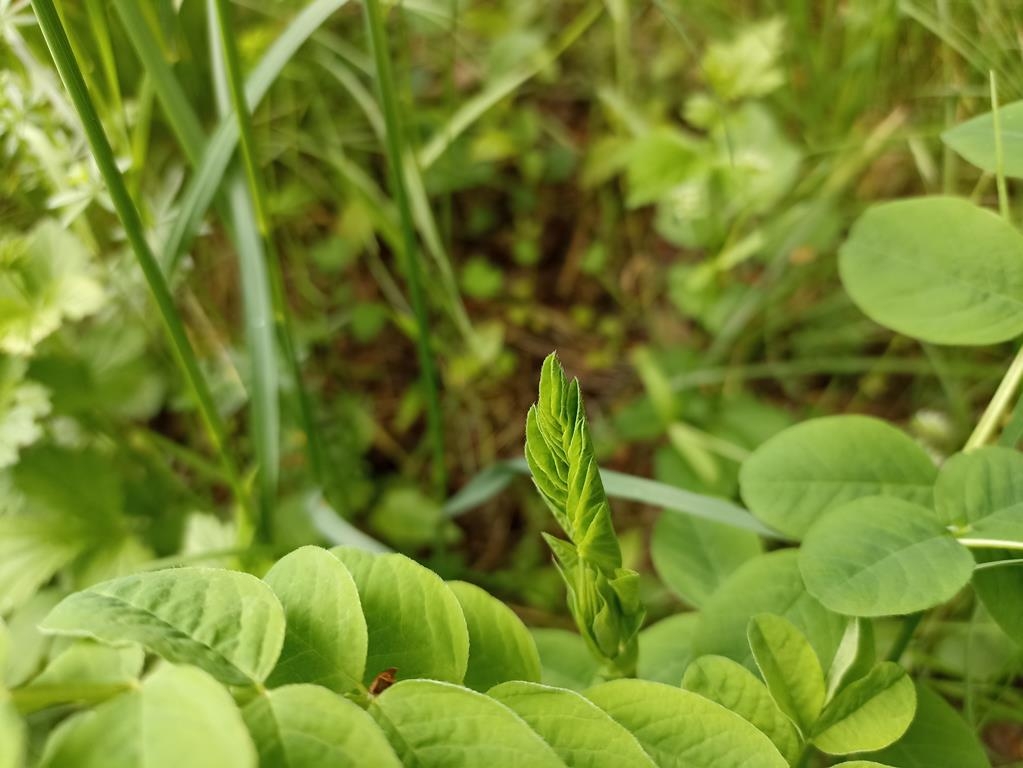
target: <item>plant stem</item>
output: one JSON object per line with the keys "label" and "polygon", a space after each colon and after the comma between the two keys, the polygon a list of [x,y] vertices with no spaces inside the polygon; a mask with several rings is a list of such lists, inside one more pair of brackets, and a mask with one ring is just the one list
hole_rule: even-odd
{"label": "plant stem", "polygon": [[168,335],[176,361],[184,373],[211,441],[230,479],[230,484],[239,504],[246,505],[247,501],[234,463],[227,451],[226,431],[218,413],[211,393],[203,375],[168,286],[146,239],[140,216],[116,164],[113,152],[81,73],[81,68],[72,51],[68,38],[52,0],[32,0],[32,5],[44,37],[58,71],[79,116],[94,157],[106,184],[130,245],[143,273]]}
{"label": "plant stem", "polygon": [[403,153],[404,142],[395,83],[391,67],[387,34],[382,15],[380,0],[366,0],[364,7],[372,52],[375,62],[378,91],[382,104],[386,129],[386,146],[392,190],[395,196],[402,226],[402,254],[405,274],[417,327],[416,342],[426,403],[427,429],[433,452],[433,482],[435,492],[440,496],[444,495],[446,486],[445,452],[442,415],[439,397],[436,367],[430,343],[430,332],[418,260],[413,217],[404,176]]}
{"label": "plant stem", "polygon": [[997,88],[995,71],[991,70],[989,74],[990,92],[996,164],[996,181],[1000,214],[1006,221],[1010,221],[1010,214],[1007,188],[1004,170],[1004,156]]}
{"label": "plant stem", "polygon": [[887,660],[898,663],[907,648],[912,637],[923,618],[925,613],[921,612],[904,617],[900,630],[887,657]]}
{"label": "plant stem", "polygon": [[1017,352],[992,398],[963,449],[968,451],[984,445],[989,442],[996,430],[1000,421],[1010,406],[1013,398],[1023,378],[1023,345]]}

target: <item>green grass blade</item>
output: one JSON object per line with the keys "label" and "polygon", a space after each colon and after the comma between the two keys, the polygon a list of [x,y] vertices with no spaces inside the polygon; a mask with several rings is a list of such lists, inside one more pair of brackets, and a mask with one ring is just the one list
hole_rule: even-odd
{"label": "green grass blade", "polygon": [[[781,534],[765,526],[745,509],[724,499],[692,492],[659,482],[611,470],[601,469],[600,476],[608,497],[633,501],[708,520],[744,530],[749,530],[769,539],[785,540]],[[531,474],[524,458],[497,462],[478,473],[457,493],[446,502],[443,509],[448,517],[457,517],[481,505],[505,489],[515,476]]]}
{"label": "green grass blade", "polygon": [[426,405],[428,435],[433,454],[433,479],[435,490],[442,495],[446,486],[445,452],[442,417],[438,389],[436,366],[430,344],[430,333],[417,253],[414,219],[407,188],[404,170],[405,146],[395,83],[391,67],[388,41],[379,0],[365,0],[364,9],[371,47],[376,67],[377,82],[386,128],[386,146],[392,189],[398,208],[402,226],[403,240],[402,255],[405,274],[417,327],[416,341]]}
{"label": "green grass blade", "polygon": [[81,74],[81,68],[73,54],[67,36],[52,0],[33,0],[32,5],[52,57],[81,121],[95,160],[107,185],[116,211],[121,221],[131,248],[139,263],[158,309],[177,361],[187,380],[212,443],[232,479],[232,485],[239,502],[244,500],[236,469],[227,451],[226,431],[218,413],[208,385],[204,378],[167,284],[146,239],[140,216],[116,164],[112,149]]}
{"label": "green grass blade", "polygon": [[[182,196],[178,214],[160,253],[160,262],[168,274],[173,274],[180,259],[188,249],[200,225],[218,190],[240,138],[237,120],[232,114],[223,118],[206,147],[201,163]],[[348,0],[313,0],[292,21],[282,34],[277,38],[254,68],[246,83],[245,94],[250,111],[258,106],[284,67],[294,54],[333,13],[347,4]]]}

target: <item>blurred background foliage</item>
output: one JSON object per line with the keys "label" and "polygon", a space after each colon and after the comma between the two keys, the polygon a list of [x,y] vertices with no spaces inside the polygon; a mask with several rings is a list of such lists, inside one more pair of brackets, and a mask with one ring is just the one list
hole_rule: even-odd
{"label": "blurred background foliage", "polygon": [[[940,457],[959,447],[1002,372],[1006,349],[940,349],[891,334],[862,316],[840,289],[834,255],[848,224],[870,201],[936,191],[993,199],[994,181],[959,162],[937,137],[949,125],[988,108],[988,73],[996,72],[1003,103],[1023,96],[1019,48],[1023,3],[1007,0],[651,0],[406,0],[383,7],[393,79],[380,78],[359,3],[235,0],[230,30],[250,86],[252,140],[262,194],[237,208],[244,164],[210,161],[232,120],[211,5],[200,0],[84,0],[56,3],[117,162],[169,282],[241,473],[236,483],[202,429],[108,191],[26,0],[0,0],[0,365],[0,612],[17,632],[67,591],[130,570],[183,561],[260,563],[300,543],[369,541],[416,555],[447,577],[470,578],[505,598],[534,626],[568,627],[560,585],[538,533],[550,524],[538,496],[524,479],[456,510],[447,499],[497,461],[521,457],[525,416],[542,358],[554,348],[582,384],[603,465],[712,496],[735,497],[738,464],[751,449],[798,418],[840,412],[872,413],[897,421]],[[615,506],[627,564],[641,570],[653,618],[699,602],[700,584],[680,595],[653,577],[646,546],[654,529],[653,564],[691,540],[679,519],[658,523],[653,505],[620,503]],[[269,375],[246,320],[246,247],[269,266],[277,337]],[[240,538],[233,513],[256,495],[270,521],[254,540]],[[279,406],[280,437],[262,454],[251,422],[275,425]],[[407,263],[417,264],[425,301],[425,326],[417,317]],[[435,361],[439,397],[433,402],[416,343]],[[389,137],[396,138],[405,195],[395,185]],[[276,382],[267,399],[249,398],[259,380]],[[210,211],[189,201],[196,188],[208,191]],[[185,210],[196,216],[194,240],[181,230]]]}

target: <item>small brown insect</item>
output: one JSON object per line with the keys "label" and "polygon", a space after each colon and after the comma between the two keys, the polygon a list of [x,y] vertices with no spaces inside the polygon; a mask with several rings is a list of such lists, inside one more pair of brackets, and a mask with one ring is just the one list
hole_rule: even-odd
{"label": "small brown insect", "polygon": [[371,683],[368,690],[371,695],[378,695],[382,693],[390,687],[396,682],[396,677],[397,668],[391,667],[377,674]]}

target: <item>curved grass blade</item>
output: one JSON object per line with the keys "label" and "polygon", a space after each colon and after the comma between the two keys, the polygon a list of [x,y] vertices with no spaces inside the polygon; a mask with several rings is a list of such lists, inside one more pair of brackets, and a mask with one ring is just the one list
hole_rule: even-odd
{"label": "curved grass blade", "polygon": [[[600,475],[606,492],[609,497],[639,502],[671,511],[724,524],[734,528],[752,531],[771,540],[786,540],[785,536],[767,527],[741,507],[727,500],[683,490],[674,486],[612,470],[600,469]],[[514,477],[530,473],[524,458],[497,462],[482,470],[445,503],[444,512],[451,517],[460,516],[483,504],[505,489]]]}
{"label": "curved grass blade", "polygon": [[144,275],[170,340],[174,355],[186,378],[211,441],[231,479],[232,488],[239,503],[245,499],[234,463],[227,452],[226,431],[218,413],[211,393],[203,375],[168,286],[146,239],[140,216],[117,166],[110,144],[81,74],[81,68],[74,56],[53,0],[33,0],[32,5],[51,55],[79,116],[94,156],[108,189],[130,245]]}

